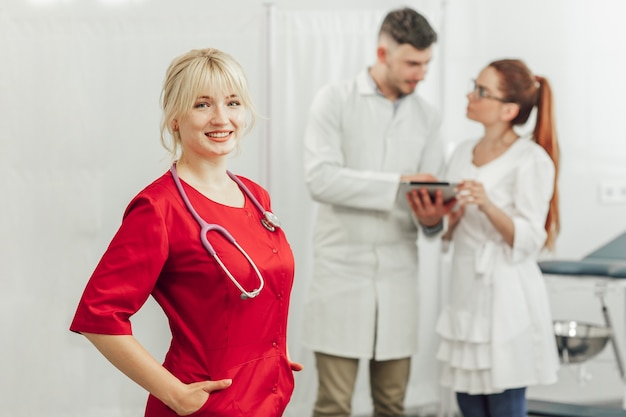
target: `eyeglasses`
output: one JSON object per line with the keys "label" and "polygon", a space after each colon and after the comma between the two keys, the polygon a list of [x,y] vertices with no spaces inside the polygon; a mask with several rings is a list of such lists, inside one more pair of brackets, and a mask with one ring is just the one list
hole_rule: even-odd
{"label": "eyeglasses", "polygon": [[499,101],[503,103],[511,102],[503,98],[493,96],[488,93],[484,87],[476,83],[476,80],[472,79],[469,86],[469,90],[473,97],[478,100],[485,99],[491,99]]}

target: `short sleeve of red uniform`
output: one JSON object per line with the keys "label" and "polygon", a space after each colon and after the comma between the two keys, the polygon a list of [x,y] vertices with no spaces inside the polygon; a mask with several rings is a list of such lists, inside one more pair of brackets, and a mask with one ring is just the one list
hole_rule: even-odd
{"label": "short sleeve of red uniform", "polygon": [[70,329],[76,332],[122,335],[132,334],[130,317],[139,310],[152,292],[168,254],[168,238],[163,215],[158,204],[152,199],[140,194],[129,205],[124,215],[122,223],[91,277],[82,295]]}

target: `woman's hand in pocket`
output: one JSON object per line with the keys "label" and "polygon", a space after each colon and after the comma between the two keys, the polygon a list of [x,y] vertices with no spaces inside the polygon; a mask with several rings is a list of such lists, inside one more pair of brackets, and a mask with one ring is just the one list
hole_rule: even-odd
{"label": "woman's hand in pocket", "polygon": [[187,384],[176,402],[175,400],[176,406],[172,409],[180,416],[188,416],[200,410],[208,400],[210,394],[214,391],[225,389],[229,387],[232,383],[232,379],[221,379],[223,380],[211,381],[204,381]]}

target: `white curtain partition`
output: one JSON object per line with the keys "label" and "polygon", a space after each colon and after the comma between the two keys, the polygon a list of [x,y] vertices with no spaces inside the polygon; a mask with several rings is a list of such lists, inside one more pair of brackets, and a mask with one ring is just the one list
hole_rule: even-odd
{"label": "white curtain partition", "polygon": [[[277,57],[275,65],[271,123],[274,134],[270,159],[270,171],[273,205],[280,214],[296,255],[297,280],[294,288],[289,330],[291,355],[305,364],[305,371],[295,376],[297,385],[293,400],[289,408],[290,416],[309,416],[317,387],[313,354],[299,344],[301,330],[302,304],[312,273],[311,245],[316,206],[310,199],[304,183],[303,158],[303,138],[309,103],[321,85],[350,77],[374,62],[377,29],[386,11],[382,9],[371,11],[352,11],[340,12],[320,11],[292,12],[276,10],[276,45]],[[411,384],[407,400],[409,406],[432,404],[438,402],[437,365],[433,360],[435,353],[434,321],[439,307],[437,282],[438,277],[434,262],[427,262],[425,272],[419,277],[421,286],[420,298],[414,301],[420,305],[422,321],[420,328],[420,352],[413,360]],[[362,363],[353,404],[354,414],[367,414],[371,408],[366,363]],[[433,63],[428,84],[430,94],[436,97],[437,64]],[[437,17],[437,8],[431,7],[429,16]],[[430,259],[437,253],[423,253],[423,258]],[[436,250],[431,246],[423,246],[423,252]]]}

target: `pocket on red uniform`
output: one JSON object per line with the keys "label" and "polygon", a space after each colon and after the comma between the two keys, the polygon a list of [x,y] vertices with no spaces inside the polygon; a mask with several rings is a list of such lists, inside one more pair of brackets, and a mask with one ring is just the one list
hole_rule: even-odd
{"label": "pocket on red uniform", "polygon": [[[186,416],[187,417],[245,417],[234,401],[230,400],[230,403],[222,404],[217,404],[216,397],[220,397],[218,396],[210,395],[209,397],[202,407],[193,413]],[[145,417],[180,417],[173,410],[155,397],[150,394],[146,408]]]}

